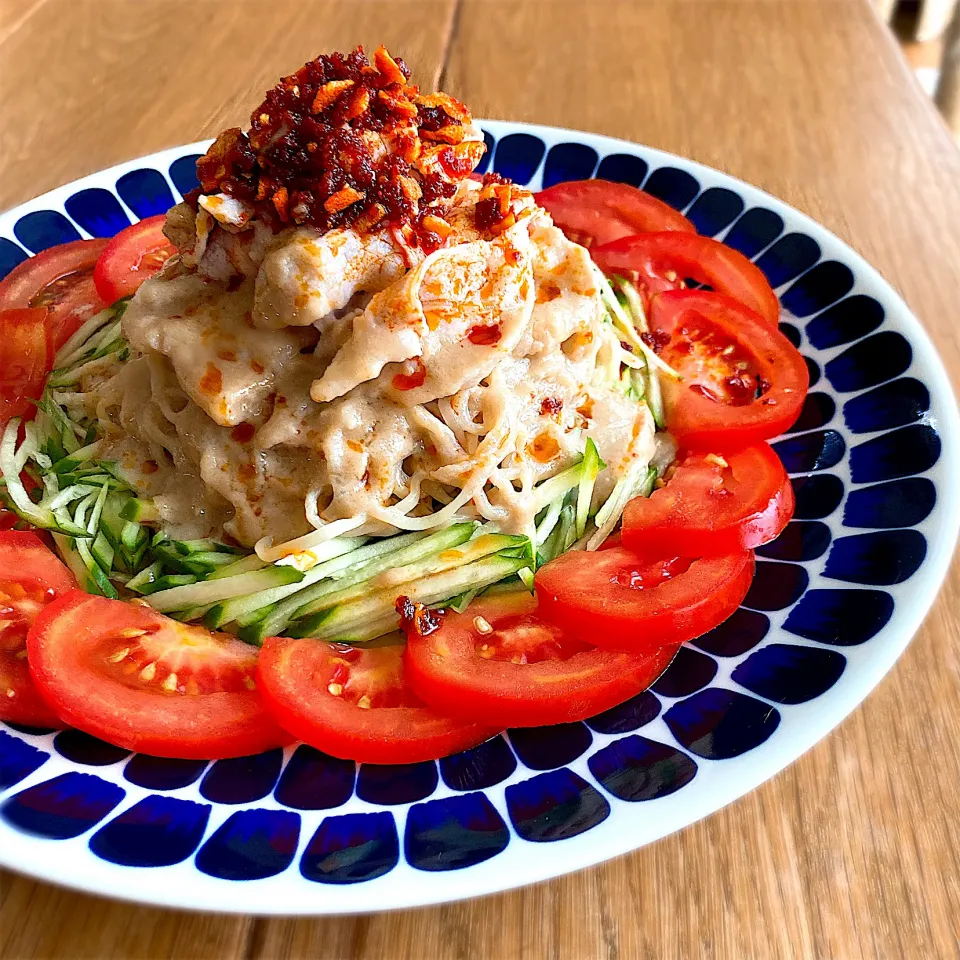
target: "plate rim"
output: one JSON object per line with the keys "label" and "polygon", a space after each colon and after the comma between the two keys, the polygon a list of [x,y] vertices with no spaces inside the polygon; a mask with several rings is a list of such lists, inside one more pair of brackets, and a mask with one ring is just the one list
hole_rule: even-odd
{"label": "plate rim", "polygon": [[[940,463],[946,479],[938,488],[942,534],[929,543],[920,579],[908,597],[897,603],[895,642],[859,668],[844,695],[822,705],[816,716],[796,730],[781,730],[776,749],[760,762],[753,760],[754,750],[744,755],[748,772],[709,793],[702,791],[683,799],[685,814],[675,820],[668,817],[637,841],[621,834],[613,844],[593,831],[562,841],[564,863],[536,856],[545,844],[531,844],[522,865],[515,863],[507,876],[497,869],[497,858],[457,871],[434,874],[416,870],[418,882],[406,884],[385,898],[373,881],[346,887],[310,883],[311,903],[288,908],[283,901],[307,899],[287,891],[264,904],[260,899],[265,881],[227,881],[204,875],[203,903],[186,903],[187,891],[156,870],[123,868],[113,884],[84,881],[85,869],[64,870],[64,864],[35,852],[25,861],[16,854],[42,846],[44,840],[0,826],[4,837],[16,840],[0,848],[0,866],[55,885],[125,901],[191,911],[266,916],[313,916],[354,915],[430,906],[508,891],[565,875],[623,856],[710,816],[762,785],[804,755],[854,712],[897,662],[930,612],[949,571],[960,527],[960,498],[944,494],[960,485],[960,457],[948,455],[960,448],[960,414],[950,377],[926,328],[897,291],[859,252],[823,225],[785,201],[726,172],[655,147],[594,132],[540,124],[476,118],[476,124],[498,138],[515,131],[550,138],[602,142],[605,147],[637,152],[654,166],[672,165],[736,186],[747,206],[766,205],[784,211],[819,243],[824,257],[830,256],[821,241],[838,248],[847,264],[878,289],[886,314],[908,330],[910,346],[921,363],[931,393],[944,408],[936,423],[942,446]],[[0,214],[0,230],[31,210],[61,203],[64,196],[146,165],[159,169],[173,188],[162,159],[206,151],[210,139],[170,147],[96,171],[57,187]],[[285,872],[269,880],[280,880],[296,867],[293,862]],[[649,803],[678,801],[671,795]],[[331,896],[339,891],[353,891],[353,896]],[[197,872],[191,856],[185,863]],[[624,802],[606,796],[611,805]],[[376,905],[369,903],[376,888]]]}

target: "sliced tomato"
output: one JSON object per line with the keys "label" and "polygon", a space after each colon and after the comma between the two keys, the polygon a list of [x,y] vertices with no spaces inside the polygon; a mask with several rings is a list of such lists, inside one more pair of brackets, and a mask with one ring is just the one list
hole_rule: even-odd
{"label": "sliced tomato", "polygon": [[76,588],[76,581],[66,566],[32,532],[7,530],[0,532],[0,719],[38,727],[60,726],[60,720],[39,694],[30,675],[27,658],[27,636],[29,628],[43,608],[52,601]]}
{"label": "sliced tomato", "polygon": [[94,280],[97,290],[105,302],[111,303],[135,293],[141,284],[160,270],[164,264],[177,250],[162,232],[166,217],[162,214],[139,221],[124,229],[110,240],[97,261],[94,271]]}
{"label": "sliced tomato", "polygon": [[659,199],[631,185],[598,179],[562,182],[534,195],[537,203],[549,212],[555,224],[568,238],[589,248],[610,243],[625,237],[652,231],[677,231],[695,234],[695,227],[687,218]]}
{"label": "sliced tomato", "polygon": [[649,557],[664,557],[672,552],[692,556],[720,555],[757,547],[776,538],[792,517],[795,503],[793,489],[781,461],[765,442],[723,455],[692,453],[680,458],[669,481],[649,497],[639,497],[628,503],[623,515],[622,544],[637,554]]}
{"label": "sliced tomato", "polygon": [[746,594],[754,574],[754,556],[746,551],[713,558],[693,559],[671,556],[667,559],[643,560],[623,546],[595,552],[575,551],[564,554],[540,568],[534,577],[540,617],[563,628],[584,641],[605,649],[650,653],[666,645],[678,645],[701,635],[730,617]]}
{"label": "sliced tomato", "polygon": [[144,606],[89,595],[77,589],[43,609],[30,630],[26,643],[31,674],[43,697],[68,724],[118,746],[157,756],[190,759],[218,759],[254,754],[291,741],[289,736],[276,724],[255,687],[257,649],[231,636],[179,623]]}
{"label": "sliced tomato", "polygon": [[662,345],[660,357],[683,376],[682,382],[661,376],[667,428],[683,447],[712,450],[733,449],[774,437],[794,424],[801,411],[809,384],[809,373],[803,357],[783,334],[737,301],[713,292],[694,290],[664,292],[654,300],[649,325]]}
{"label": "sliced tomato", "polygon": [[268,638],[261,650],[259,668],[260,687],[277,720],[297,738],[335,757],[376,764],[403,764],[435,759],[470,748],[492,737],[501,729],[487,720],[455,720],[428,706],[407,686],[403,661],[403,647],[399,644],[359,648],[313,639]]}
{"label": "sliced tomato", "polygon": [[716,292],[731,297],[761,316],[774,328],[778,326],[780,313],[779,301],[762,271],[738,251],[711,238],[693,234],[669,231],[622,238],[591,250],[591,256],[604,273],[620,275],[635,282],[648,307],[654,296],[668,290],[681,289],[686,279],[709,286]]}
{"label": "sliced tomato", "polygon": [[0,430],[11,418],[19,416],[30,419],[36,411],[36,405],[30,400],[37,400],[42,395],[47,375],[52,367],[55,353],[48,311],[38,308],[0,310]]}
{"label": "sliced tomato", "polygon": [[646,689],[668,666],[680,644],[653,645],[645,656],[601,650],[575,637],[565,627],[541,618],[535,599],[526,593],[477,599],[463,614],[447,613],[438,629],[424,636],[409,627],[405,662],[409,684],[425,700],[448,714],[479,719],[503,727],[526,727],[582,720],[612,707]]}
{"label": "sliced tomato", "polygon": [[94,266],[108,241],[104,239],[74,241],[48,248],[20,263],[0,282],[0,310],[31,308],[42,308],[49,311],[54,347],[58,348],[87,320],[108,305],[97,292],[93,277]]}

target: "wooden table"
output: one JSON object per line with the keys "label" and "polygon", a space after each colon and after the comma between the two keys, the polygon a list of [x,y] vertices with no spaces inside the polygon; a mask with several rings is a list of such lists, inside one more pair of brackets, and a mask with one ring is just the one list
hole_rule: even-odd
{"label": "wooden table", "polygon": [[[265,88],[319,52],[384,42],[408,59],[425,88],[440,84],[483,116],[544,122],[629,138],[700,160],[759,185],[809,213],[851,243],[899,288],[933,335],[956,381],[960,375],[960,154],[866,0],[261,0],[0,0],[0,209],[116,162],[241,124]],[[960,699],[957,652],[960,569],[956,566],[937,606],[891,676],[839,729],[776,780],[696,826],[615,862],[518,892],[424,910],[340,919],[262,919],[179,913],[120,904],[4,874],[0,953],[4,958],[85,957],[538,958],[928,958],[960,956]]]}

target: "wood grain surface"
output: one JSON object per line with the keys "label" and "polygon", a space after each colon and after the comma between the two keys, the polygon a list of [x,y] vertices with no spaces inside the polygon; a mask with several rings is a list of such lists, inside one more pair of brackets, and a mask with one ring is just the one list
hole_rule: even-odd
{"label": "wood grain surface", "polygon": [[[440,82],[482,116],[537,121],[625,137],[695,158],[763,187],[821,221],[869,259],[898,288],[931,332],[956,383],[960,376],[960,153],[866,0],[286,0],[0,0],[0,209],[110,164],[242,123],[266,86],[321,51],[383,41],[408,59],[425,87]],[[892,674],[833,734],[772,782],[700,824],[611,863],[517,892],[424,910],[318,920],[237,918],[140,908],[70,892],[5,873],[0,880],[0,957],[297,958],[385,960],[459,958],[610,958],[943,958],[960,956],[960,644],[960,569],[956,564],[937,605]]]}

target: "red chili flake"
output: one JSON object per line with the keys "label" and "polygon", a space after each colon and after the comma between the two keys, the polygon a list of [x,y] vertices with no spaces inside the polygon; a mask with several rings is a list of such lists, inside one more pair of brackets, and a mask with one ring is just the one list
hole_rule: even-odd
{"label": "red chili flake", "polygon": [[251,441],[255,433],[255,428],[253,424],[246,422],[242,422],[233,428],[231,432],[231,438],[238,443],[245,444]]}
{"label": "red chili flake", "polygon": [[[326,229],[353,226],[361,230],[410,227],[410,242],[429,252],[443,244],[446,234],[436,223],[443,212],[430,204],[454,196],[458,182],[471,172],[486,148],[482,142],[463,141],[464,125],[471,122],[470,112],[454,98],[439,93],[421,97],[418,88],[409,84],[410,72],[402,59],[391,56],[382,46],[376,50],[372,66],[361,46],[352,52],[319,56],[279,82],[252,113],[249,132],[234,128],[224,131],[196,165],[203,193],[221,192],[253,206],[257,217],[279,231],[288,221]],[[429,134],[428,149],[436,152],[436,160],[422,172],[417,165],[425,150],[420,133]],[[401,188],[406,179],[418,186],[416,191]],[[196,210],[195,194],[187,199]]]}
{"label": "red chili flake", "polygon": [[404,373],[396,374],[392,379],[392,385],[395,390],[402,391],[408,391],[422,386],[426,378],[426,370],[420,358],[416,358],[413,362],[414,366],[413,372],[408,374]]}
{"label": "red chili flake", "polygon": [[502,334],[501,328],[499,324],[492,325],[480,325],[474,326],[467,332],[467,338],[471,343],[481,346],[491,346],[496,344],[500,341]]}
{"label": "red chili flake", "polygon": [[662,331],[655,331],[651,332],[641,332],[640,338],[655,354],[659,354],[670,341],[670,335]]}
{"label": "red chili flake", "polygon": [[407,596],[402,595],[397,597],[395,607],[401,619],[401,627],[405,630],[413,630],[418,636],[426,636],[436,631],[442,624],[444,615],[442,611],[433,609],[417,601],[413,601]]}
{"label": "red chili flake", "polygon": [[198,385],[201,392],[208,395],[218,395],[222,390],[222,375],[220,369],[213,362],[208,362],[204,373]]}
{"label": "red chili flake", "polygon": [[544,416],[553,416],[557,415],[562,411],[563,405],[563,400],[555,397],[545,397],[542,401],[540,407],[540,414]]}

